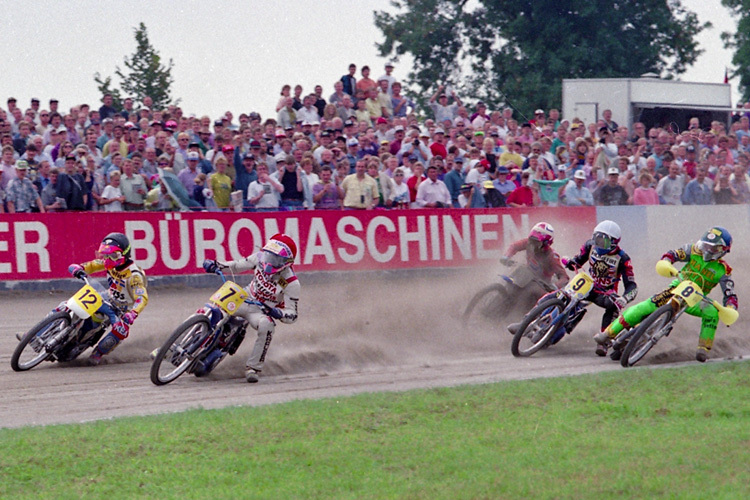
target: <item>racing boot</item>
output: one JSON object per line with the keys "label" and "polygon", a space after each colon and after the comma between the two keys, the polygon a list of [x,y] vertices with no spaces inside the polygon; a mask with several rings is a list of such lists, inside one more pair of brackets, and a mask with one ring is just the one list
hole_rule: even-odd
{"label": "racing boot", "polygon": [[259,375],[260,371],[250,367],[246,367],[245,374],[245,378],[248,383],[257,383],[259,379]]}
{"label": "racing boot", "polygon": [[708,357],[708,351],[709,350],[704,347],[699,347],[696,353],[696,359],[697,361],[702,363],[707,361]]}
{"label": "racing boot", "polygon": [[513,323],[507,326],[507,328],[511,335],[515,335],[521,323],[522,322],[515,322],[517,323]]}
{"label": "racing boot", "polygon": [[603,329],[600,333],[594,335],[594,339],[597,344],[595,352],[598,356],[603,357],[607,355],[607,352],[612,342],[612,338],[610,334],[608,327],[607,329]]}

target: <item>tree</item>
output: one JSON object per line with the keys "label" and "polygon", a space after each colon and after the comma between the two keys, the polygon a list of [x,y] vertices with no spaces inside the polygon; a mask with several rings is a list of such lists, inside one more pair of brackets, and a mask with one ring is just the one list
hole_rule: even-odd
{"label": "tree", "polygon": [[695,14],[683,8],[678,0],[595,0],[591,2],[568,0],[413,0],[391,0],[398,13],[375,12],[375,24],[384,34],[384,41],[375,45],[382,56],[396,58],[407,53],[414,58],[414,66],[405,82],[424,99],[434,93],[438,84],[452,84],[459,94],[470,95],[495,107],[511,105],[524,115],[537,108],[561,107],[561,79],[569,78],[637,77],[650,71],[668,79],[682,73],[702,53],[694,37],[711,23],[699,24]]}
{"label": "tree", "polygon": [[722,4],[729,9],[732,16],[738,19],[737,29],[735,33],[723,32],[721,35],[725,48],[734,49],[735,51],[731,62],[737,67],[730,72],[731,78],[740,77],[739,88],[743,101],[750,101],[750,0],[722,0]]}
{"label": "tree", "polygon": [[146,26],[142,22],[134,30],[137,47],[135,53],[129,58],[124,58],[125,71],[117,67],[115,73],[121,80],[120,89],[113,88],[111,77],[102,78],[98,72],[93,76],[99,90],[102,94],[111,93],[115,102],[114,107],[120,107],[121,100],[126,96],[132,96],[134,103],[142,104],[144,97],[148,96],[152,98],[154,107],[160,110],[172,104],[171,87],[173,80],[171,73],[173,66],[172,58],[166,67],[162,62],[161,57],[149,41]]}

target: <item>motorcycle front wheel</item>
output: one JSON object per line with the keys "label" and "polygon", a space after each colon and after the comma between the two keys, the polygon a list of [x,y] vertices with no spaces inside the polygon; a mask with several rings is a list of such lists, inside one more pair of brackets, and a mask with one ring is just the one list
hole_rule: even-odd
{"label": "motorcycle front wheel", "polygon": [[512,354],[516,357],[528,357],[535,353],[547,344],[559,326],[563,324],[563,321],[553,321],[560,315],[567,305],[566,301],[555,297],[554,299],[546,300],[531,309],[519,326],[512,340],[511,349]]}
{"label": "motorcycle front wheel", "polygon": [[45,344],[47,340],[61,332],[64,329],[70,327],[71,319],[68,313],[63,311],[59,311],[48,316],[41,321],[25,334],[20,341],[13,353],[10,364],[13,370],[18,372],[28,370],[36,366],[50,357],[52,354],[45,349]]}
{"label": "motorcycle front wheel", "polygon": [[505,288],[501,283],[496,283],[485,287],[481,289],[471,298],[466,307],[463,314],[463,320],[466,322],[482,319],[491,319],[500,320],[506,313],[509,307],[509,298]]}
{"label": "motorcycle front wheel", "polygon": [[211,332],[209,321],[205,316],[192,316],[177,328],[158,351],[153,361],[150,373],[151,381],[158,386],[167,384],[175,380],[187,370],[195,358],[195,349],[201,345],[205,339]]}
{"label": "motorcycle front wheel", "polygon": [[619,361],[623,367],[632,367],[645,356],[656,343],[655,337],[665,328],[671,328],[673,313],[673,308],[670,302],[660,307],[637,326],[635,331],[625,348]]}

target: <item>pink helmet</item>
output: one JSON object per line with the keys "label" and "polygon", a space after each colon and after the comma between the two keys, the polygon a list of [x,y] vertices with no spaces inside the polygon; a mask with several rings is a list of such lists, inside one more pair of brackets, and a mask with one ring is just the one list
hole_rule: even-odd
{"label": "pink helmet", "polygon": [[262,269],[265,274],[276,274],[291,266],[295,259],[297,251],[296,245],[290,237],[282,233],[278,233],[270,238],[262,250],[260,258]]}
{"label": "pink helmet", "polygon": [[126,263],[130,256],[130,244],[128,239],[123,233],[109,233],[103,240],[96,254],[98,259],[102,260],[107,271],[112,270]]}
{"label": "pink helmet", "polygon": [[554,230],[552,226],[545,222],[541,222],[534,225],[529,235],[529,240],[535,240],[539,242],[540,249],[550,247],[554,240]]}

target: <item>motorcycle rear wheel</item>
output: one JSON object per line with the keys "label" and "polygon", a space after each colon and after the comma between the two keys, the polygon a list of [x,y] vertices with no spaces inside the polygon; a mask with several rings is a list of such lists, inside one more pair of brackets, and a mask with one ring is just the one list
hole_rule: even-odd
{"label": "motorcycle rear wheel", "polygon": [[671,326],[673,314],[673,309],[670,302],[660,307],[636,327],[636,330],[623,351],[620,362],[623,367],[632,367],[644,357],[656,343],[654,337],[663,329]]}
{"label": "motorcycle rear wheel", "polygon": [[[45,341],[62,330],[70,327],[71,319],[68,313],[64,311],[59,311],[46,317],[25,334],[20,341],[13,353],[10,363],[13,370],[18,372],[28,370],[36,366],[51,357],[52,353],[48,352],[44,347]],[[30,347],[31,342],[38,338],[37,345],[41,349],[37,351],[33,345]],[[21,357],[26,355],[30,355],[29,360]]]}
{"label": "motorcycle rear wheel", "polygon": [[175,380],[187,370],[195,358],[193,349],[201,344],[206,337],[211,333],[211,328],[207,317],[198,315],[191,317],[177,328],[157,352],[152,364],[150,374],[151,382],[158,386],[167,384]]}
{"label": "motorcycle rear wheel", "polygon": [[468,303],[463,314],[463,319],[465,322],[483,319],[495,319],[500,320],[505,315],[509,308],[509,298],[505,288],[500,282],[484,287],[474,294]]}
{"label": "motorcycle rear wheel", "polygon": [[532,308],[525,318],[519,326],[512,340],[511,349],[513,356],[518,357],[527,357],[532,355],[545,346],[558,328],[564,322],[560,321],[551,326],[552,321],[564,310],[567,304],[564,300],[557,298],[546,300]]}

